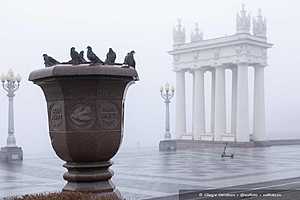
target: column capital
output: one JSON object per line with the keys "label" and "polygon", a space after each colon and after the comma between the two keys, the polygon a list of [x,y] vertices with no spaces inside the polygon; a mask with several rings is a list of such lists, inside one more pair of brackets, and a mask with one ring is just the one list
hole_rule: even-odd
{"label": "column capital", "polygon": [[206,69],[208,70],[206,71],[215,72],[215,68],[211,67],[210,69]]}
{"label": "column capital", "polygon": [[238,67],[239,66],[233,66],[227,69],[230,69],[232,71],[237,71]]}
{"label": "column capital", "polygon": [[198,71],[205,72],[207,70],[204,68],[196,68],[192,70],[194,71],[192,72]]}
{"label": "column capital", "polygon": [[188,72],[192,74],[194,74],[195,70],[193,69],[189,69]]}
{"label": "column capital", "polygon": [[260,64],[256,64],[252,66],[255,68],[264,68],[268,66],[266,65]]}
{"label": "column capital", "polygon": [[249,66],[251,65],[247,62],[237,62],[236,65],[239,66]]}
{"label": "column capital", "polygon": [[174,67],[173,70],[175,72],[185,72],[189,70],[187,69],[182,69]]}
{"label": "column capital", "polygon": [[212,65],[211,67],[215,69],[220,68],[224,68],[225,70],[226,66],[223,64],[219,64],[221,65]]}

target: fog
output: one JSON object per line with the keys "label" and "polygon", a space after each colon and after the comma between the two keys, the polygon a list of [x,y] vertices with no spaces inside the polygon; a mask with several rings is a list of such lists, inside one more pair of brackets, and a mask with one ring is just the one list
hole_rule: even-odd
{"label": "fog", "polygon": [[[69,61],[69,48],[74,46],[80,51],[88,45],[92,46],[95,52],[103,59],[110,46],[117,52],[117,61],[121,62],[128,51],[135,50],[135,55],[140,81],[130,87],[127,96],[125,107],[125,126],[123,148],[142,146],[157,146],[164,133],[164,105],[159,92],[159,87],[167,81],[175,86],[175,74],[172,70],[172,57],[166,52],[172,49],[172,28],[180,17],[186,29],[187,41],[196,21],[198,22],[205,39],[227,35],[235,34],[235,20],[236,14],[240,9],[242,3],[246,3],[246,9],[251,12],[252,16],[257,14],[258,7],[262,9],[263,15],[267,18],[268,34],[268,41],[275,45],[268,53],[269,64],[265,72],[267,131],[270,138],[299,138],[300,132],[300,81],[299,77],[300,49],[299,41],[300,29],[298,28],[300,16],[299,8],[300,4],[297,0],[274,1],[248,0],[243,1],[237,0],[199,0],[181,1],[167,0],[161,1],[157,0],[147,1],[136,0],[118,1],[107,1],[87,0],[83,1],[67,0],[32,0],[20,1],[1,1],[0,8],[0,42],[1,46],[0,55],[0,73],[6,73],[9,68],[20,74],[23,78],[20,89],[16,92],[15,103],[15,127],[17,144],[23,147],[25,154],[35,154],[52,151],[49,140],[46,104],[43,94],[40,88],[27,80],[30,72],[43,67],[42,53],[46,53],[62,61]],[[8,99],[1,87],[0,94],[0,145],[5,146],[7,133],[7,121]],[[188,129],[191,130],[191,77],[187,74],[187,107]],[[171,130],[174,134],[175,98],[171,105]]]}

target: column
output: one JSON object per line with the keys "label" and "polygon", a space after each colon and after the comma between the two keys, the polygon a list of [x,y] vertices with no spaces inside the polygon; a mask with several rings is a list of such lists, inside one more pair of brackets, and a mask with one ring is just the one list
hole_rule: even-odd
{"label": "column", "polygon": [[235,140],[236,142],[236,129],[237,111],[237,67],[234,67],[230,70],[232,70],[232,91],[231,108],[231,134],[234,135]]}
{"label": "column", "polygon": [[255,70],[254,85],[254,118],[253,123],[254,121],[253,131],[254,131],[253,135],[253,139],[256,141],[263,141],[267,139],[266,137],[265,118],[265,104],[264,83],[264,67],[262,66],[257,66],[253,69]]}
{"label": "column", "polygon": [[203,135],[205,132],[205,108],[204,89],[204,71],[198,69],[194,71],[194,88],[195,86],[194,93],[194,105],[193,112],[194,110],[193,127],[193,138],[198,139],[200,139],[200,135]]}
{"label": "column", "polygon": [[191,71],[191,73],[193,77],[193,83],[192,98],[192,139],[195,139],[195,135],[194,132],[196,123],[194,119],[195,119],[195,95],[196,91],[195,84],[195,72],[193,71]]}
{"label": "column", "polygon": [[166,122],[165,126],[166,128],[165,139],[171,139],[170,126],[170,113],[169,108],[170,100],[168,98],[165,100],[166,110]]}
{"label": "column", "polygon": [[225,134],[226,130],[226,107],[225,88],[225,68],[224,68],[220,66],[216,68],[216,76],[215,95],[215,133],[214,138],[216,141],[220,141],[222,139],[222,135]]}
{"label": "column", "polygon": [[211,72],[211,117],[210,115],[211,119],[210,123],[211,129],[211,134],[214,135],[215,129],[215,69],[212,69]]}
{"label": "column", "polygon": [[237,110],[236,131],[236,141],[239,142],[249,142],[249,136],[250,132],[249,127],[249,105],[248,100],[249,96],[248,91],[248,65],[243,63],[244,64],[238,64],[237,69]]}
{"label": "column", "polygon": [[176,74],[176,89],[177,87],[176,96],[176,121],[175,134],[177,139],[183,138],[181,137],[186,134],[186,112],[185,93],[185,72],[183,71],[177,71]]}
{"label": "column", "polygon": [[8,131],[7,146],[10,147],[16,147],[16,140],[14,134],[14,118],[13,103],[13,99],[14,95],[9,93],[8,96],[9,100],[9,104],[8,119]]}

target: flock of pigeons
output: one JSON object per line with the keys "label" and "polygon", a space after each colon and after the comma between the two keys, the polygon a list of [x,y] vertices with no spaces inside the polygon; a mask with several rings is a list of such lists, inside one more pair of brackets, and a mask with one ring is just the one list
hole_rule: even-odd
{"label": "flock of pigeons", "polygon": [[70,51],[71,60],[67,62],[60,62],[53,58],[53,57],[46,55],[48,54],[43,54],[44,61],[45,67],[49,67],[53,66],[57,64],[70,64],[74,65],[85,64],[91,64],[110,65],[123,65],[123,67],[127,67],[131,66],[131,67],[135,68],[135,64],[134,55],[135,51],[130,51],[126,56],[123,63],[115,63],[116,58],[116,54],[111,47],[109,50],[107,54],[106,53],[106,58],[104,62],[93,52],[92,47],[88,46],[87,47],[87,56],[88,62],[84,57],[84,50],[79,53],[75,50],[75,47],[72,47]]}

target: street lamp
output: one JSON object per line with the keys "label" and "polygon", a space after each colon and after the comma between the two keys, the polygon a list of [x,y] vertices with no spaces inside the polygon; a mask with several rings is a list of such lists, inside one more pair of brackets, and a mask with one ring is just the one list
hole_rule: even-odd
{"label": "street lamp", "polygon": [[16,141],[14,133],[14,116],[13,99],[15,95],[16,90],[18,90],[20,86],[21,78],[20,74],[16,75],[15,75],[11,68],[6,75],[2,74],[0,77],[2,84],[3,89],[7,92],[8,99],[9,99],[8,120],[8,129],[7,146],[3,148],[1,148],[0,155],[0,159],[11,160],[22,160],[23,158],[23,153],[21,148],[16,146]]}
{"label": "street lamp", "polygon": [[166,83],[164,88],[163,85],[160,89],[161,96],[163,99],[166,106],[166,117],[165,134],[165,139],[171,139],[170,126],[170,118],[169,105],[171,101],[170,101],[171,99],[174,95],[175,90],[173,86],[172,85],[170,89],[170,87],[169,83]]}

